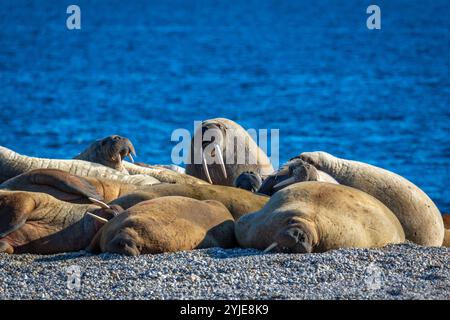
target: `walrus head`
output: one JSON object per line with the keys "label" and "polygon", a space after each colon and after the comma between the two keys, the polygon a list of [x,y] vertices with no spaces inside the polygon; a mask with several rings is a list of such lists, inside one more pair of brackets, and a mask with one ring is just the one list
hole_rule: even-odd
{"label": "walrus head", "polygon": [[244,189],[252,192],[256,192],[260,188],[262,183],[262,179],[260,175],[256,173],[252,172],[243,172],[235,179],[234,183],[234,187]]}
{"label": "walrus head", "polygon": [[318,179],[318,173],[316,168],[312,165],[308,163],[297,157],[293,158],[287,163],[288,167],[288,174],[285,180],[282,181],[274,186],[274,190],[275,189],[279,190],[287,186],[297,182],[310,181],[314,181]]}
{"label": "walrus head", "polygon": [[208,166],[214,163],[219,165],[223,174],[225,178],[227,178],[227,174],[225,166],[225,162],[223,156],[225,152],[226,138],[226,131],[224,126],[217,122],[210,122],[206,121],[202,123],[201,131],[202,129],[201,159],[202,163],[204,172],[209,183],[213,184],[209,170]]}
{"label": "walrus head", "polygon": [[75,158],[78,159],[94,162],[102,164],[120,171],[126,171],[123,166],[122,162],[125,157],[129,157],[132,163],[134,161],[133,156],[136,156],[135,149],[133,145],[129,139],[118,135],[112,135],[99,140],[98,140],[93,143],[84,151]]}

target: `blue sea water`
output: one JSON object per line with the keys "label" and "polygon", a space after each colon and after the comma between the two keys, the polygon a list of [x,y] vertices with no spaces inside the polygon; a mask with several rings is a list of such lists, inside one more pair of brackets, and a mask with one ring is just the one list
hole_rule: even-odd
{"label": "blue sea water", "polygon": [[[94,140],[112,134],[120,134],[130,138],[136,146],[139,160],[151,163],[171,163],[171,150],[176,143],[170,140],[172,131],[177,128],[193,129],[193,121],[221,116],[235,120],[247,128],[280,129],[280,162],[305,151],[323,150],[342,157],[368,162],[401,174],[425,190],[444,212],[450,210],[449,166],[450,152],[450,2],[446,0],[420,1],[401,0],[377,1],[213,0],[196,1],[182,0],[139,1],[97,0],[45,1],[1,0],[0,8],[0,144],[31,156],[70,158]],[[381,7],[382,30],[367,30],[366,25],[366,7],[374,2]],[[66,9],[69,4],[80,5],[82,30],[66,29]]]}

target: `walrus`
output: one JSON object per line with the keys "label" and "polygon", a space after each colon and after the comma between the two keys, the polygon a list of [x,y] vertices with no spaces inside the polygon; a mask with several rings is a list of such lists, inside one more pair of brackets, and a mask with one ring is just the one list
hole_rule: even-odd
{"label": "walrus", "polygon": [[53,169],[57,169],[68,172],[74,175],[85,177],[107,178],[108,179],[136,185],[151,185],[161,182],[151,175],[144,174],[129,175],[97,163],[81,160],[66,160],[52,159],[29,157],[19,154],[9,149],[0,146],[0,183],[31,170],[44,168]]}
{"label": "walrus", "polygon": [[242,216],[235,224],[235,234],[239,245],[244,248],[251,248],[271,250],[284,253],[315,253],[341,248],[364,248],[381,247],[388,244],[401,243],[405,241],[404,231],[396,216],[381,202],[368,194],[354,188],[325,182],[310,181],[293,184],[275,193],[261,210]]}
{"label": "walrus", "polygon": [[123,159],[128,156],[134,163],[133,155],[136,156],[135,148],[129,139],[118,135],[112,135],[96,141],[74,158],[75,159],[83,160],[101,164],[125,173],[129,173],[128,172],[123,165]]}
{"label": "walrus", "polygon": [[100,164],[117,170],[123,173],[133,175],[148,175],[156,179],[161,182],[172,183],[183,183],[206,184],[206,182],[184,173],[182,168],[172,165],[150,165],[142,163],[135,164],[124,160],[127,156],[134,163],[133,155],[136,156],[136,151],[131,141],[127,138],[116,135],[112,135],[93,142],[90,146],[75,157],[75,159],[87,161]]}
{"label": "walrus", "polygon": [[446,213],[443,213],[442,216],[445,229],[444,239],[443,244],[443,246],[448,247],[450,247],[450,214]]}
{"label": "walrus", "polygon": [[90,204],[93,200],[109,202],[131,192],[137,190],[139,186],[114,180],[90,177],[82,177],[71,174],[65,171],[54,169],[35,169],[21,174],[10,179],[0,184],[0,189],[14,191],[19,191],[40,192],[48,194],[60,200],[80,204]]}
{"label": "walrus", "polygon": [[159,185],[140,187],[136,190],[117,199],[109,203],[109,205],[117,205],[125,209],[127,209],[139,203],[144,201],[167,196],[181,196],[201,200],[216,200],[222,203],[230,212],[235,220],[243,215],[261,209],[267,202],[269,198],[263,195],[258,195],[245,190],[227,186],[213,185],[197,185],[159,184]]}
{"label": "walrus", "polygon": [[233,184],[234,187],[239,188],[253,192],[257,192],[260,187],[261,187],[262,183],[262,179],[259,174],[257,174],[253,172],[243,172],[236,178]]}
{"label": "walrus", "polygon": [[300,155],[301,159],[311,164],[318,169],[325,172],[330,175],[341,184],[359,189],[373,196],[382,202],[396,215],[403,227],[407,239],[417,244],[427,246],[441,246],[444,238],[444,227],[442,218],[439,210],[430,198],[418,187],[406,179],[394,173],[381,168],[360,162],[342,159],[335,157],[330,154],[323,152],[307,152]]}
{"label": "walrus", "polygon": [[232,216],[225,206],[220,202],[213,200],[200,201],[195,199],[175,196],[169,196],[142,202],[121,213],[107,222],[97,234],[87,249],[91,252],[109,252],[135,256],[142,254],[152,254],[215,247],[230,248],[235,246],[234,229],[234,221]]}
{"label": "walrus", "polygon": [[274,193],[294,183],[306,181],[319,181],[333,183],[337,183],[336,180],[324,172],[316,169],[314,166],[304,161],[297,157],[291,159],[278,170],[266,178],[257,192],[261,194],[265,194],[270,196]]}
{"label": "walrus", "polygon": [[15,191],[0,191],[0,252],[13,253],[53,254],[63,252],[83,250],[88,246],[97,232],[108,220],[115,216],[116,211],[100,209],[95,205],[87,205],[73,204],[58,200],[51,196],[43,193],[39,193]]}
{"label": "walrus", "polygon": [[186,166],[186,173],[206,181],[213,184],[232,186],[234,181],[242,172],[251,171],[265,177],[273,172],[273,167],[264,151],[258,147],[256,143],[248,133],[238,124],[228,119],[220,118],[203,121],[201,126],[197,129],[191,142],[191,147]]}

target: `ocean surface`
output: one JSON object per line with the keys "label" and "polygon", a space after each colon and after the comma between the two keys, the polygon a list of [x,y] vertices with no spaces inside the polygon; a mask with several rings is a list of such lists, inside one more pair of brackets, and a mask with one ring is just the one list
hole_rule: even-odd
{"label": "ocean surface", "polygon": [[[120,134],[133,140],[140,161],[151,163],[171,163],[171,149],[177,144],[171,141],[172,130],[179,128],[193,129],[193,121],[217,117],[231,118],[247,128],[262,129],[280,129],[280,163],[304,151],[324,150],[341,157],[363,161],[383,167],[404,176],[425,190],[443,211],[450,212],[450,18],[450,2],[446,0],[420,1],[333,1],[290,1],[286,0],[230,1],[134,1],[100,0],[42,1],[2,0],[0,4],[0,144],[25,154],[44,157],[71,158],[94,140],[112,134]],[[381,30],[368,30],[366,8],[373,2],[381,7]],[[81,30],[68,30],[66,8],[71,3],[81,7]]]}

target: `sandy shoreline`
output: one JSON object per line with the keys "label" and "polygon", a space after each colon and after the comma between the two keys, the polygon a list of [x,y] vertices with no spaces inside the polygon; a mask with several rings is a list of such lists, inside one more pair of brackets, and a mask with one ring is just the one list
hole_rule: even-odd
{"label": "sandy shoreline", "polygon": [[[217,248],[167,254],[127,257],[110,254],[95,256],[78,253],[61,254],[49,256],[0,254],[0,268],[2,272],[0,279],[0,299],[356,299],[450,299],[450,248],[421,247],[411,244],[402,244],[379,249],[340,249],[321,254],[272,254],[262,255],[260,251],[240,249],[225,250]],[[82,273],[79,290],[68,289],[66,268],[77,265]]]}

